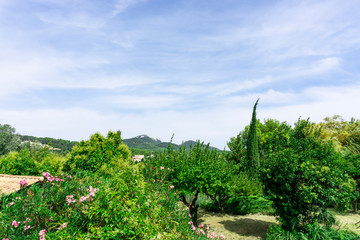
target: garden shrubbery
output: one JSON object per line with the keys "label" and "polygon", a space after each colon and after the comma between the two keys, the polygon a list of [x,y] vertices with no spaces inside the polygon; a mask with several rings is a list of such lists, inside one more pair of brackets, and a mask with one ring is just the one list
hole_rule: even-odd
{"label": "garden shrubbery", "polygon": [[29,146],[18,151],[9,153],[0,157],[0,173],[4,174],[23,175],[31,175],[40,176],[44,172],[49,171],[55,174],[60,174],[61,171],[66,158],[60,155],[53,152],[48,148],[44,148],[32,147]]}
{"label": "garden shrubbery", "polygon": [[[196,239],[219,238],[216,234],[209,232],[209,228],[202,226],[196,227],[191,220],[188,209],[180,200],[179,191],[165,179],[171,171],[163,168],[155,169],[156,173],[152,174],[154,181],[147,181],[142,174],[144,166],[130,161],[127,147],[121,143],[120,133],[109,132],[107,139],[98,134],[93,135],[88,141],[83,141],[72,153],[66,165],[71,173],[52,175],[48,172],[43,173],[45,180],[27,187],[26,181],[20,181],[21,190],[7,196],[2,195],[0,205],[0,238],[17,239],[172,239]],[[97,163],[96,160],[104,160]]]}
{"label": "garden shrubbery", "polygon": [[355,240],[359,239],[359,235],[348,231],[341,230],[337,230],[330,227],[321,226],[317,223],[312,223],[314,224],[309,224],[305,226],[301,229],[296,231],[288,231],[281,228],[281,226],[275,225],[269,227],[268,233],[266,236],[266,240],[325,240]]}

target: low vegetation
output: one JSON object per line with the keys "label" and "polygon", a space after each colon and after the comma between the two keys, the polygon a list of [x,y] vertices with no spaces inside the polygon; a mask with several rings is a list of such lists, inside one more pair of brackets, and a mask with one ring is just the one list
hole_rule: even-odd
{"label": "low vegetation", "polygon": [[[360,239],[359,233],[352,228],[335,227],[336,221],[335,214],[352,210],[357,213],[360,196],[360,121],[353,119],[346,121],[337,115],[318,124],[301,119],[293,126],[270,118],[262,123],[256,117],[257,101],[254,107],[250,124],[228,143],[229,151],[219,151],[200,141],[185,143],[179,147],[169,142],[166,147],[156,140],[143,136],[147,145],[152,141],[157,141],[160,149],[129,149],[120,132],[110,132],[105,136],[95,132],[88,140],[79,142],[65,155],[50,147],[31,144],[22,144],[19,136],[10,125],[0,125],[0,173],[22,175],[43,175],[46,180],[30,186],[24,181],[20,181],[21,188],[19,192],[1,196],[0,207],[0,238],[11,239],[191,239],[224,238],[223,234],[229,230],[236,233],[231,235],[252,239],[251,232],[241,230],[237,223],[262,230],[256,237],[265,239]],[[239,219],[223,220],[223,225],[229,229],[223,231],[210,219],[230,214]],[[269,217],[271,221],[239,217],[243,215],[260,213]],[[141,153],[146,156],[142,162],[136,164],[130,157],[135,153]],[[203,223],[211,222],[219,233],[215,233]]]}

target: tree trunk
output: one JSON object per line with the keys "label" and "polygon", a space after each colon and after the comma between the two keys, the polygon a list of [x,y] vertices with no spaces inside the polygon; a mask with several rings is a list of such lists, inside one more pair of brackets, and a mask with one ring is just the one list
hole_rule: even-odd
{"label": "tree trunk", "polygon": [[353,201],[353,211],[355,214],[358,210],[358,206],[357,208],[358,204],[359,198],[355,198],[357,199]]}
{"label": "tree trunk", "polygon": [[190,216],[191,214],[191,219],[194,225],[196,226],[198,215],[198,205],[196,205],[196,202],[198,198],[198,196],[200,192],[198,191],[197,190],[194,197],[189,204],[187,201],[185,196],[182,196],[182,202],[189,208]]}

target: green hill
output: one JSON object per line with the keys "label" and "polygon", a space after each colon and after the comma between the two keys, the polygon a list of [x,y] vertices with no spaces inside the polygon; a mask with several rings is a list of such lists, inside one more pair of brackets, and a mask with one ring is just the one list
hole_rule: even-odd
{"label": "green hill", "polygon": [[[170,142],[162,142],[161,140],[152,138],[146,135],[139,135],[139,136],[127,139],[123,139],[124,144],[126,144],[131,150],[134,155],[143,154],[147,154],[156,151],[160,151],[165,150],[168,146]],[[68,140],[58,139],[47,137],[37,137],[25,135],[19,135],[21,141],[25,141],[36,142],[43,144],[49,145],[53,148],[58,149],[59,152],[65,154],[71,151],[73,147],[79,142],[73,141]],[[182,143],[185,148],[190,148],[190,146],[195,144],[195,141],[190,140]],[[172,143],[173,147],[175,150],[179,149],[181,145],[179,145]]]}

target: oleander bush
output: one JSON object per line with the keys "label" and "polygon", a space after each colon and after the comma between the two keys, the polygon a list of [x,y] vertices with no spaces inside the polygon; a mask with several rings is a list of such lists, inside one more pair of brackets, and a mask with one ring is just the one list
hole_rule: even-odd
{"label": "oleander bush", "polygon": [[17,239],[73,239],[151,239],[155,238],[168,239],[198,239],[215,238],[215,234],[211,234],[207,228],[196,228],[188,215],[188,209],[181,203],[176,189],[164,182],[145,182],[139,171],[139,166],[131,165],[125,168],[116,170],[111,177],[94,174],[82,173],[74,176],[62,174],[58,176],[53,176],[49,173],[44,173],[45,181],[38,184],[34,184],[29,187],[22,181],[22,191],[1,197],[0,228],[0,238]]}

